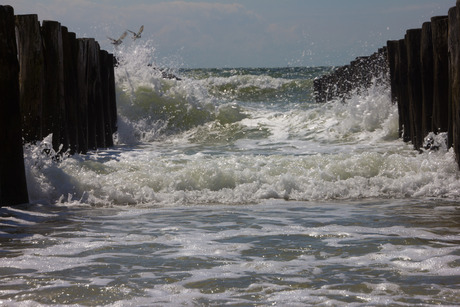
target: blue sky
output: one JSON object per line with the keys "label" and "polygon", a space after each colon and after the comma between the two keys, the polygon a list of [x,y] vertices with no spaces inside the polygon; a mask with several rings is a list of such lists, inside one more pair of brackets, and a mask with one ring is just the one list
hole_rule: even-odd
{"label": "blue sky", "polygon": [[343,65],[360,56],[369,55],[386,44],[387,40],[403,38],[407,29],[420,27],[433,16],[447,15],[448,9],[455,5],[455,0],[247,0],[225,0],[218,1],[196,0],[167,1],[145,0],[6,0],[4,4],[13,5],[16,14],[38,14],[39,20],[57,20],[81,37],[95,37],[103,48],[112,52],[112,47],[106,37],[117,37],[126,29],[137,30],[143,24],[145,28],[142,39],[151,41],[156,49],[156,56],[163,59],[174,58],[184,67],[265,67]]}

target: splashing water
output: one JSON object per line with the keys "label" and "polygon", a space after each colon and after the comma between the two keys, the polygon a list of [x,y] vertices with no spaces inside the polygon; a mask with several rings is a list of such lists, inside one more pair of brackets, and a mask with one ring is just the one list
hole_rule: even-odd
{"label": "splashing water", "polygon": [[[58,165],[46,165],[38,171],[44,189],[41,196],[38,186],[33,199],[66,200],[70,199],[99,204],[164,205],[199,204],[207,203],[234,204],[256,203],[267,198],[298,200],[352,199],[375,197],[393,198],[410,197],[438,197],[456,199],[459,195],[460,187],[453,154],[444,147],[437,152],[429,151],[419,154],[397,139],[398,122],[397,107],[391,103],[387,86],[376,84],[363,93],[353,95],[344,103],[334,101],[319,105],[310,100],[311,79],[322,71],[316,68],[290,69],[179,70],[174,72],[181,80],[163,78],[158,69],[148,65],[153,62],[152,50],[143,46],[130,46],[119,51],[120,65],[116,68],[119,116],[118,147],[91,155],[70,157]],[[286,92],[279,90],[284,85],[303,79],[297,89]],[[244,100],[248,88],[252,88],[251,100]],[[53,184],[55,176],[65,180],[57,186]],[[267,98],[267,88],[278,93]],[[34,186],[41,185],[35,180]]]}
{"label": "splashing water", "polygon": [[445,147],[445,134],[429,134],[426,139],[427,149],[418,152],[398,138],[398,114],[385,85],[375,85],[344,100],[317,104],[312,99],[312,80],[330,68],[291,68],[184,69],[177,66],[167,70],[157,58],[151,42],[137,42],[115,50],[119,63],[116,69],[119,128],[116,147],[83,155],[63,156],[59,162],[50,158],[50,139],[24,147],[31,206],[26,208],[2,208],[0,212],[1,274],[0,305],[61,305],[65,304],[127,306],[150,305],[298,305],[456,305],[460,296],[459,218],[460,176],[453,152]]}

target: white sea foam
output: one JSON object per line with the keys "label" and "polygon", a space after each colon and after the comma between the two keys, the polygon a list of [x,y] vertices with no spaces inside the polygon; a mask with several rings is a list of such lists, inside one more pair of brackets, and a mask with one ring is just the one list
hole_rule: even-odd
{"label": "white sea foam", "polygon": [[[149,303],[170,306],[192,302],[206,304],[230,303],[249,304],[340,304],[347,302],[354,304],[395,304],[403,301],[453,303],[458,293],[453,282],[459,273],[458,236],[453,229],[447,229],[444,224],[434,225],[440,216],[427,214],[433,207],[406,201],[369,202],[366,206],[362,204],[285,202],[273,201],[260,206],[214,206],[113,210],[100,217],[92,208],[78,214],[60,229],[56,227],[48,240],[40,233],[22,240],[26,246],[33,244],[35,248],[19,249],[21,254],[3,260],[0,270],[8,268],[10,276],[27,273],[22,280],[3,279],[2,287],[19,289],[35,283],[41,290],[34,296],[33,291],[15,297],[11,302],[30,298],[39,303],[47,296],[53,297],[56,304],[84,298],[86,288],[97,299],[106,299],[111,305],[130,306]],[[444,208],[445,222],[455,213],[457,207],[438,205]],[[406,216],[394,216],[394,212],[407,211]],[[322,216],[330,217],[329,222],[316,220]],[[21,293],[21,290],[11,290],[10,294]],[[22,305],[29,305],[27,299]],[[377,220],[381,227],[374,225]]]}
{"label": "white sea foam", "polygon": [[[121,146],[112,150],[100,151],[93,155],[69,157],[58,163],[43,154],[41,147],[46,146],[46,142],[26,148],[26,165],[32,202],[74,202],[96,204],[116,204],[163,205],[212,203],[231,204],[255,203],[267,198],[281,198],[295,200],[352,199],[375,197],[393,198],[410,197],[428,198],[433,197],[453,199],[460,197],[459,175],[453,151],[441,146],[438,151],[426,151],[420,154],[413,150],[411,145],[397,139],[397,107],[391,104],[388,93],[383,87],[374,86],[366,95],[354,96],[345,104],[332,102],[325,105],[295,106],[287,111],[243,107],[244,116],[236,116],[233,122],[222,124],[214,121],[215,112],[208,110],[210,123],[190,122],[185,130],[136,147]],[[165,128],[157,121],[140,120],[134,123],[141,125],[145,135],[150,128],[153,136]],[[121,124],[119,135],[129,135],[133,129]],[[149,110],[155,105],[146,104]]]}
{"label": "white sea foam", "polygon": [[398,144],[401,148],[392,147],[393,153],[363,152],[347,152],[335,154],[320,154],[300,156],[292,155],[235,155],[215,156],[211,154],[177,154],[173,156],[158,153],[156,145],[150,146],[142,151],[108,152],[104,155],[87,159],[76,157],[69,158],[57,165],[53,162],[40,168],[33,166],[28,174],[39,173],[30,180],[36,188],[30,192],[33,201],[61,201],[77,200],[84,202],[106,204],[140,204],[165,205],[195,203],[216,203],[233,204],[257,202],[266,198],[287,198],[295,200],[344,199],[352,199],[374,197],[438,197],[455,199],[459,197],[460,185],[457,179],[458,173],[453,152],[429,152],[421,154],[414,153],[403,144]]}

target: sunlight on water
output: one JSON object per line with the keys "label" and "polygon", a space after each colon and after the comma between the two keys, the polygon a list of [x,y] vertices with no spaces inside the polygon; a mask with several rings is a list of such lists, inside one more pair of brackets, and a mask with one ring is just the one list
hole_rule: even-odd
{"label": "sunlight on water", "polygon": [[[145,206],[215,203],[224,204],[256,203],[264,199],[275,198],[296,200],[351,199],[374,197],[396,198],[413,197],[438,197],[454,199],[459,196],[460,187],[454,154],[444,149],[419,153],[397,139],[398,120],[396,106],[392,105],[386,89],[378,86],[369,89],[366,95],[354,96],[345,104],[334,102],[322,105],[293,103],[290,109],[265,108],[265,103],[223,101],[214,107],[184,107],[186,100],[176,101],[150,90],[136,97],[125,118],[125,125],[120,125],[120,135],[131,134],[128,145],[119,144],[115,149],[100,151],[93,155],[69,157],[59,164],[49,159],[37,158],[37,150],[27,151],[29,179],[32,199],[43,201],[75,201],[92,204],[141,204]],[[130,128],[123,131],[129,123]],[[132,132],[135,125],[137,133]]]}
{"label": "sunlight on water", "polygon": [[117,78],[118,130],[114,148],[92,152],[86,155],[56,156],[51,147],[52,134],[41,142],[25,145],[26,169],[31,205],[25,208],[0,208],[0,305],[12,306],[61,305],[65,304],[122,306],[239,305],[247,306],[288,305],[456,305],[460,298],[459,218],[460,176],[453,151],[445,147],[445,135],[430,134],[427,139],[437,150],[414,151],[413,146],[398,139],[398,114],[386,86],[376,84],[344,101],[316,104],[311,96],[313,79],[330,68],[291,68],[185,69],[164,64],[156,58],[152,42],[147,41],[117,49]]}
{"label": "sunlight on water", "polygon": [[[382,305],[455,304],[458,300],[458,278],[460,258],[458,254],[458,223],[459,213],[456,204],[431,202],[420,204],[415,201],[370,201],[364,202],[337,202],[307,203],[271,201],[258,206],[203,206],[147,209],[70,209],[56,208],[46,214],[15,209],[2,209],[2,215],[8,214],[15,218],[2,221],[4,227],[0,239],[9,252],[2,261],[1,276],[2,288],[1,303],[21,302],[25,305],[34,302],[45,304],[116,304],[121,306],[154,305],[175,306],[185,304],[213,305],[230,304],[256,305],[287,304],[323,304],[327,305],[358,304]],[[16,222],[23,238],[8,240],[17,236],[9,233]]]}

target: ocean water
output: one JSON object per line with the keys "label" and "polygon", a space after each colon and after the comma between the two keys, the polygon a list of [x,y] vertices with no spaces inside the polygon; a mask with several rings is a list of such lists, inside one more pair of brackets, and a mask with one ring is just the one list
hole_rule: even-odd
{"label": "ocean water", "polygon": [[[418,151],[398,138],[398,108],[391,103],[388,86],[376,81],[370,89],[357,92],[346,99],[316,105],[312,93],[313,78],[330,71],[329,67],[243,68],[229,69],[180,69],[163,59],[157,59],[151,42],[119,47],[115,52],[121,63],[116,69],[119,127],[114,148],[54,159],[43,150],[50,147],[52,135],[41,142],[25,146],[26,169],[31,203],[25,206],[0,208],[0,306],[74,305],[137,306],[384,306],[457,306],[460,300],[460,175],[453,151],[446,148],[443,134],[431,135],[439,149]],[[181,80],[162,78],[168,74],[177,76]]]}

